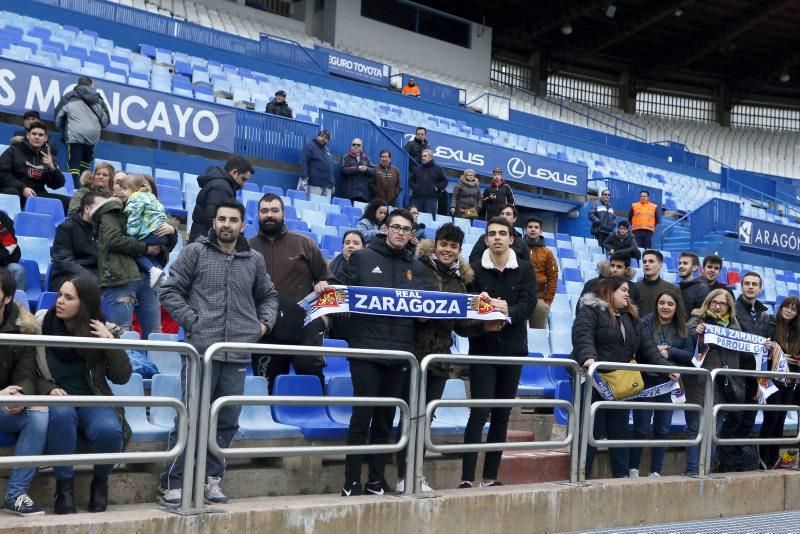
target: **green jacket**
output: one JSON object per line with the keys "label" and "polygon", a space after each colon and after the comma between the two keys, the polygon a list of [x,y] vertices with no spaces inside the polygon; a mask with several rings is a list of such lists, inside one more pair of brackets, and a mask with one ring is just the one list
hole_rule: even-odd
{"label": "green jacket", "polygon": [[[466,293],[466,288],[474,280],[475,274],[472,268],[465,258],[460,257],[458,261],[458,267],[446,272],[440,271],[431,259],[435,244],[433,240],[421,240],[417,247],[416,256],[425,267],[426,279],[432,290],[453,293]],[[429,354],[450,354],[450,348],[453,342],[451,334],[454,329],[460,335],[466,334],[470,326],[477,321],[467,320],[441,320],[417,321],[413,352],[419,361]],[[429,368],[432,375],[449,377],[451,373],[451,366],[443,362],[436,362]]]}
{"label": "green jacket", "polygon": [[[132,369],[128,355],[124,350],[116,349],[88,349],[80,351],[86,362],[86,379],[95,395],[102,396],[114,396],[107,380],[115,384],[127,384],[132,374]],[[54,379],[47,363],[47,357],[44,347],[38,347],[36,357],[39,374],[37,378],[36,393],[42,395],[49,395],[51,390],[59,387]],[[128,444],[132,432],[124,417],[124,407],[115,407],[114,409],[119,419],[123,434],[123,443]],[[41,329],[49,310],[40,310],[36,315],[36,320],[40,329]],[[44,335],[70,335],[63,331],[57,330],[43,332]],[[59,320],[52,316],[53,324],[58,324]]]}
{"label": "green jacket", "polygon": [[[25,395],[32,395],[36,393],[36,347],[29,347],[6,345],[0,345],[0,389],[4,389],[10,385],[16,385],[22,387]],[[0,327],[0,334],[24,334],[33,335],[38,334],[39,330],[33,315],[19,303],[12,301],[6,308],[7,318]]]}
{"label": "green jacket", "polygon": [[98,241],[98,279],[101,287],[111,287],[124,285],[139,280],[141,276],[135,258],[146,254],[147,246],[144,242],[134,240],[126,235],[126,217],[123,211],[123,204],[121,200],[115,197],[102,200],[92,211],[91,215]]}

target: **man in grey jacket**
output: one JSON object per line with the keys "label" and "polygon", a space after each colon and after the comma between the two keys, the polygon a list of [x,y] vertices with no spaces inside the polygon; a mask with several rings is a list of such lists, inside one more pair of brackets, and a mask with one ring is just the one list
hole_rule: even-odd
{"label": "man in grey jacket", "polygon": [[92,80],[85,76],[80,76],[74,89],[64,95],[55,109],[55,126],[62,131],[64,141],[67,146],[67,153],[69,172],[73,178],[76,189],[80,187],[79,182],[80,174],[89,169],[94,156],[94,149],[100,139],[101,132],[110,122],[109,110],[101,95],[94,89]]}
{"label": "man in grey jacket", "polygon": [[[211,235],[198,238],[196,242],[186,246],[170,268],[170,275],[159,290],[162,305],[185,330],[187,340],[201,355],[211,344],[219,342],[235,342],[254,343],[272,330],[277,316],[278,294],[268,275],[263,256],[250,248],[243,235],[245,208],[237,201],[226,201],[217,206]],[[247,363],[251,360],[249,353],[221,353],[214,356],[211,375],[211,403],[220,397],[243,394]],[[180,504],[184,459],[183,454],[167,464],[160,483],[157,501],[168,506]],[[219,504],[229,502],[219,486],[225,467],[225,461],[209,452],[206,462],[205,502]],[[223,449],[229,446],[238,428],[239,406],[228,406],[220,411],[217,429],[217,442]],[[187,365],[184,361],[181,377],[182,389],[186,395]],[[178,433],[174,428],[170,434],[168,447],[174,446]]]}

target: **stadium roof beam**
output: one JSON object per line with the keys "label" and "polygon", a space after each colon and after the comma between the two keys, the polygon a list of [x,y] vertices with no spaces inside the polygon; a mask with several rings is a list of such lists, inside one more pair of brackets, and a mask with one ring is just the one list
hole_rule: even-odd
{"label": "stadium roof beam", "polygon": [[771,62],[766,62],[762,68],[750,73],[745,73],[735,81],[731,83],[731,106],[742,101],[760,87],[766,85],[775,84],[777,80],[782,73],[786,72],[794,66],[800,64],[800,41],[796,41],[780,52],[774,55],[775,60]]}
{"label": "stadium roof beam", "polygon": [[544,20],[541,24],[534,26],[531,30],[526,32],[528,38],[534,38],[540,35],[561,27],[566,23],[571,22],[580,17],[584,16],[609,4],[609,0],[575,0],[568,3],[562,11],[556,14],[551,18]]}
{"label": "stadium roof beam", "polygon": [[632,36],[668,17],[674,16],[676,10],[686,8],[698,0],[677,0],[666,5],[650,11],[602,35],[589,44],[587,48],[593,52],[599,52]]}

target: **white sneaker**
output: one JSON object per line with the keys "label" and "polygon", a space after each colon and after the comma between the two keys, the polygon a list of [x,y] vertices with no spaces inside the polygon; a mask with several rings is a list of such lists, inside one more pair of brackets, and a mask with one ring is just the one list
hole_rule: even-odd
{"label": "white sneaker", "polygon": [[209,476],[207,479],[207,483],[204,489],[204,499],[207,504],[224,504],[229,502],[228,497],[224,495],[220,487],[221,477],[213,477]]}
{"label": "white sneaker", "polygon": [[150,280],[149,281],[151,288],[157,287],[156,286],[164,275],[164,271],[157,267],[151,267],[149,272],[149,276]]}
{"label": "white sneaker", "polygon": [[159,488],[157,496],[157,502],[165,506],[177,506],[181,504],[182,498],[182,489],[167,489]]}
{"label": "white sneaker", "polygon": [[629,478],[639,478],[640,476],[639,470],[637,469],[630,469],[629,472]]}
{"label": "white sneaker", "polygon": [[[400,494],[404,493],[405,489],[405,481],[405,479],[398,480],[396,487],[396,493]],[[433,492],[434,490],[429,486],[425,477],[423,477],[421,484],[421,492]]]}
{"label": "white sneaker", "polygon": [[661,477],[661,475],[657,472],[651,472],[649,475],[649,477]]}
{"label": "white sneaker", "polygon": [[433,488],[429,486],[425,477],[422,478],[421,486],[421,490],[424,492],[433,492],[434,490]]}

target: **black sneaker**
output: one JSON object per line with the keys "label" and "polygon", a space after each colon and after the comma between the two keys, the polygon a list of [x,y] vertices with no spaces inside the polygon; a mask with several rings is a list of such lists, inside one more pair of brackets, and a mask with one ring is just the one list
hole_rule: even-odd
{"label": "black sneaker", "polygon": [[473,488],[473,486],[472,482],[466,481],[462,481],[458,486],[457,488],[460,489],[468,489]]}
{"label": "black sneaker", "polygon": [[378,495],[380,496],[392,493],[392,489],[391,488],[386,481],[382,479],[381,481],[377,482],[371,482],[367,483],[364,489],[364,495]]}
{"label": "black sneaker", "polygon": [[15,498],[5,500],[3,510],[7,513],[25,517],[44,514],[44,510],[39,507],[28,495],[23,493]]}
{"label": "black sneaker", "polygon": [[496,480],[492,482],[487,484],[486,484],[482,482],[480,483],[480,487],[482,488],[486,488],[503,486],[503,483],[499,481]]}
{"label": "black sneaker", "polygon": [[363,495],[364,493],[360,480],[346,484],[341,491],[341,496],[345,497],[358,496]]}

